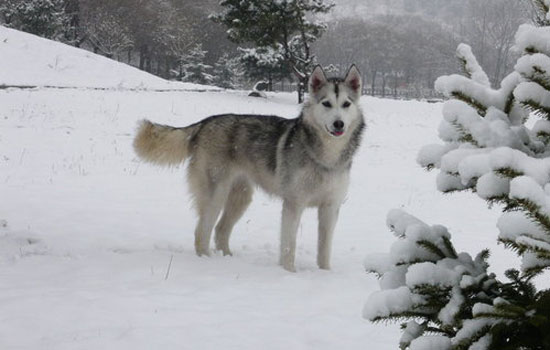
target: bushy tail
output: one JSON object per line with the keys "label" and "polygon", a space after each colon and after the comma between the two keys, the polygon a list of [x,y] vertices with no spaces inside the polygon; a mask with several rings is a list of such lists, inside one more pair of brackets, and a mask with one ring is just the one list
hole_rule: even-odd
{"label": "bushy tail", "polygon": [[168,166],[181,164],[188,156],[189,150],[188,141],[191,129],[187,128],[177,128],[153,123],[147,120],[142,120],[140,124],[136,135],[133,144],[135,151],[140,158],[144,160],[155,164]]}

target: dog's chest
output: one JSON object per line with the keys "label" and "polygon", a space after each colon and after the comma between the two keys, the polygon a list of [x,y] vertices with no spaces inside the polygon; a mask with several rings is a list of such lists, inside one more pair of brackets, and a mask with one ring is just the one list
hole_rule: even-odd
{"label": "dog's chest", "polygon": [[291,195],[298,197],[309,206],[317,206],[324,202],[332,202],[336,201],[341,202],[345,198],[349,184],[349,169],[343,169],[339,171],[321,171],[315,168],[302,169],[296,172],[287,189],[291,190]]}

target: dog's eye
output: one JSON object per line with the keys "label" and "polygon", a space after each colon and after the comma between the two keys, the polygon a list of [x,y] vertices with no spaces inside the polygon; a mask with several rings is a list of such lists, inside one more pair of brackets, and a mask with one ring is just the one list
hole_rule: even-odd
{"label": "dog's eye", "polygon": [[332,106],[332,104],[328,101],[324,101],[326,102],[322,102],[322,105],[328,108],[331,108]]}
{"label": "dog's eye", "polygon": [[343,108],[347,108],[352,104],[348,101],[347,101],[343,103],[342,106]]}

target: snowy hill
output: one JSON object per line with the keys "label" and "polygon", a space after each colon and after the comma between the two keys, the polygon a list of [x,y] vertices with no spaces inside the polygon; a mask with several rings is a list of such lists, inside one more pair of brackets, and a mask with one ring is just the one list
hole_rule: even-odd
{"label": "snowy hill", "polygon": [[441,118],[441,104],[385,100],[365,97],[361,100],[369,129],[352,169],[350,193],[342,208],[334,239],[332,271],[320,271],[315,265],[317,221],[315,211],[306,211],[298,233],[297,274],[287,273],[277,265],[278,242],[281,202],[258,192],[250,208],[237,225],[231,242],[234,257],[197,258],[192,244],[196,216],[190,204],[183,168],[161,169],[138,162],[131,146],[137,120],[144,118],[177,126],[189,124],[212,114],[228,112],[275,114],[293,118],[300,111],[291,94],[273,94],[267,99],[251,98],[238,93],[183,91],[154,92],[145,89],[160,89],[168,83],[139,71],[77,49],[2,28],[0,34],[0,77],[3,84],[51,85],[117,87],[139,87],[145,90],[29,89],[0,89],[0,313],[0,349],[275,349],[395,349],[399,335],[398,326],[388,327],[368,323],[360,315],[368,295],[379,287],[375,279],[364,272],[361,262],[368,253],[385,252],[394,240],[385,225],[386,212],[398,206],[430,223],[440,223],[450,227],[457,249],[475,252],[485,246],[493,249],[493,269],[500,272],[506,265],[502,249],[495,247],[497,211],[489,211],[477,197],[463,193],[448,197],[436,191],[434,174],[424,172],[414,161],[421,146],[438,141],[436,128]]}
{"label": "snowy hill", "polygon": [[84,50],[19,31],[0,26],[0,86],[41,86],[64,87],[104,88],[133,89],[206,89],[215,89],[217,88],[193,84],[167,81],[133,67]]}

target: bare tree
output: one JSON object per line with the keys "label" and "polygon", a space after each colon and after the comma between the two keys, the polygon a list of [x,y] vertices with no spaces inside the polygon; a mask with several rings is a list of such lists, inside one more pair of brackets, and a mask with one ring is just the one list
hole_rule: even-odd
{"label": "bare tree", "polygon": [[118,58],[124,52],[133,47],[133,38],[128,28],[122,20],[116,14],[112,13],[105,9],[96,9],[94,13],[85,18],[85,29],[87,38],[96,53],[100,53],[109,58]]}
{"label": "bare tree", "polygon": [[514,40],[514,35],[517,30],[518,26],[526,20],[522,2],[515,0],[469,0],[468,5],[468,12],[462,23],[462,33],[465,41],[469,43],[472,47],[480,64],[486,68],[492,82],[497,82],[501,81],[503,76],[510,72],[510,63],[513,59],[511,50]]}

